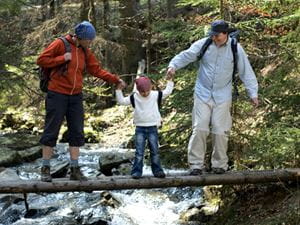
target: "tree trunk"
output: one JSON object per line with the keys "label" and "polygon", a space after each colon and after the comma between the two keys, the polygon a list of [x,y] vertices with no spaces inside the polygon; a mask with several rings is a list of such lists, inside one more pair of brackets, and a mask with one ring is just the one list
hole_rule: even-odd
{"label": "tree trunk", "polygon": [[47,18],[47,10],[48,12],[47,7],[47,2],[49,1],[45,0],[42,0],[41,3],[41,7],[42,21],[45,21]]}
{"label": "tree trunk", "polygon": [[88,21],[89,5],[89,0],[83,0],[81,1],[80,12],[80,17],[81,21]]}
{"label": "tree trunk", "polygon": [[178,1],[176,0],[166,0],[167,17],[168,18],[172,18],[173,16],[174,9],[175,7],[175,3]]}
{"label": "tree trunk", "polygon": [[95,180],[81,181],[72,181],[64,179],[54,179],[51,183],[34,180],[17,180],[15,181],[11,180],[0,182],[0,193],[34,193],[47,192],[51,193],[56,192],[86,191],[105,190],[137,189],[160,188],[194,186],[218,185],[250,184],[274,182],[295,181],[299,182],[300,176],[300,171],[299,167],[294,169],[277,170],[267,171],[241,171],[229,172],[220,175],[210,174],[206,174],[199,176],[189,176],[186,174],[169,175],[163,179],[151,177],[144,177],[140,179],[133,179],[129,176],[119,177],[108,177]]}
{"label": "tree trunk", "polygon": [[[65,0],[41,0],[41,6],[42,20],[44,21],[48,19],[49,18],[54,18],[55,16],[61,8],[64,1]],[[49,11],[48,9],[49,7]]]}
{"label": "tree trunk", "polygon": [[225,0],[220,0],[220,15],[223,20],[227,21],[231,21],[232,19],[231,13],[230,10],[229,3]]}
{"label": "tree trunk", "polygon": [[224,0],[220,0],[220,15],[222,19],[225,19],[224,10]]}
{"label": "tree trunk", "polygon": [[103,26],[105,29],[109,29],[109,21],[110,7],[109,0],[103,0]]}
{"label": "tree trunk", "polygon": [[96,25],[96,14],[94,0],[89,0],[89,4],[88,17],[88,21],[90,21],[95,27]]}
{"label": "tree trunk", "polygon": [[147,67],[147,76],[150,72],[151,60],[151,45],[152,31],[152,27],[151,29],[152,23],[152,13],[151,4],[151,0],[148,0],[147,5],[148,3],[148,13],[147,30],[147,47],[146,51]]}
{"label": "tree trunk", "polygon": [[51,0],[49,4],[50,8],[50,12],[49,10],[50,17],[51,19],[55,17],[55,0]]}
{"label": "tree trunk", "polygon": [[121,30],[120,43],[124,45],[127,49],[126,54],[125,52],[124,58],[126,66],[122,72],[125,73],[133,73],[137,70],[136,66],[138,62],[141,58],[142,52],[142,44],[140,32],[138,28],[138,20],[137,16],[138,12],[139,4],[137,0],[120,0],[120,28]]}
{"label": "tree trunk", "polygon": [[80,17],[81,21],[88,21],[92,23],[92,24],[96,26],[96,18],[95,11],[94,0],[83,0],[81,1],[80,12]]}
{"label": "tree trunk", "polygon": [[56,0],[56,7],[57,11],[59,11],[63,8],[62,7],[64,0]]}

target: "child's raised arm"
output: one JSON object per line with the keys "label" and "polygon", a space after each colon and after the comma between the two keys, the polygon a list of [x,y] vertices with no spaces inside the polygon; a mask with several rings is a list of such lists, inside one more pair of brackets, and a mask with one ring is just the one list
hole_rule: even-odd
{"label": "child's raised arm", "polygon": [[168,79],[166,87],[162,92],[163,95],[162,96],[163,99],[170,95],[172,93],[174,86],[174,81],[173,83],[172,79]]}
{"label": "child's raised arm", "polygon": [[130,96],[124,97],[122,90],[122,87],[117,86],[117,88],[115,92],[116,94],[116,99],[118,103],[118,104],[123,105],[129,105],[131,104],[130,100]]}

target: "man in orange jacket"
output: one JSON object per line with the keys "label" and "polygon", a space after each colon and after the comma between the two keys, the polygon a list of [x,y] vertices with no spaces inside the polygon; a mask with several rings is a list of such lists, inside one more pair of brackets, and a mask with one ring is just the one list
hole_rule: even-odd
{"label": "man in orange jacket", "polygon": [[[68,129],[68,136],[70,156],[71,180],[87,180],[80,170],[78,163],[79,151],[79,147],[84,145],[84,137],[83,130],[84,116],[82,96],[83,74],[85,69],[89,74],[102,79],[109,83],[118,84],[125,86],[125,82],[116,75],[110,73],[102,68],[94,55],[89,48],[89,46],[95,37],[96,33],[95,29],[91,23],[84,21],[75,27],[75,35],[68,35],[64,38],[70,43],[71,52],[66,52],[64,43],[61,39],[57,39],[50,44],[41,54],[37,60],[37,64],[42,67],[51,68],[50,80],[48,84],[48,90],[46,98],[46,110],[45,127],[40,142],[43,146],[43,164],[41,170],[41,180],[47,182],[51,182],[50,167],[50,162],[53,152],[53,148],[56,144],[60,128],[64,118],[66,117]],[[67,63],[66,72],[64,73],[58,68]]]}

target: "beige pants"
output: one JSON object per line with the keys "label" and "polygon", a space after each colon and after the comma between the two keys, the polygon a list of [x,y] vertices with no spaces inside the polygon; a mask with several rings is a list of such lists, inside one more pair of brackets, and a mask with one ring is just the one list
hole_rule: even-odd
{"label": "beige pants", "polygon": [[206,149],[206,139],[210,132],[210,126],[211,124],[211,129],[213,145],[213,150],[211,160],[212,167],[217,168],[222,168],[227,170],[228,166],[227,148],[228,146],[228,137],[232,124],[232,120],[230,112],[231,105],[231,101],[227,102],[217,105],[212,99],[206,103],[203,102],[195,96],[194,99],[194,104],[192,116],[192,134],[189,141],[188,150],[188,162],[191,169],[204,169],[204,160]]}

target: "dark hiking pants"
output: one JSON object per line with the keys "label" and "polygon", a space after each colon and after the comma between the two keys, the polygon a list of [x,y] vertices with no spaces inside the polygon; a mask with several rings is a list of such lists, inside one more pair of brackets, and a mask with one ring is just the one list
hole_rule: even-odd
{"label": "dark hiking pants", "polygon": [[79,147],[84,145],[83,120],[83,108],[82,93],[74,95],[67,95],[51,91],[48,91],[45,103],[46,105],[46,115],[44,132],[40,140],[40,143],[46,146],[55,147],[59,133],[60,128],[65,117],[67,121],[68,133],[68,141],[70,146]]}

